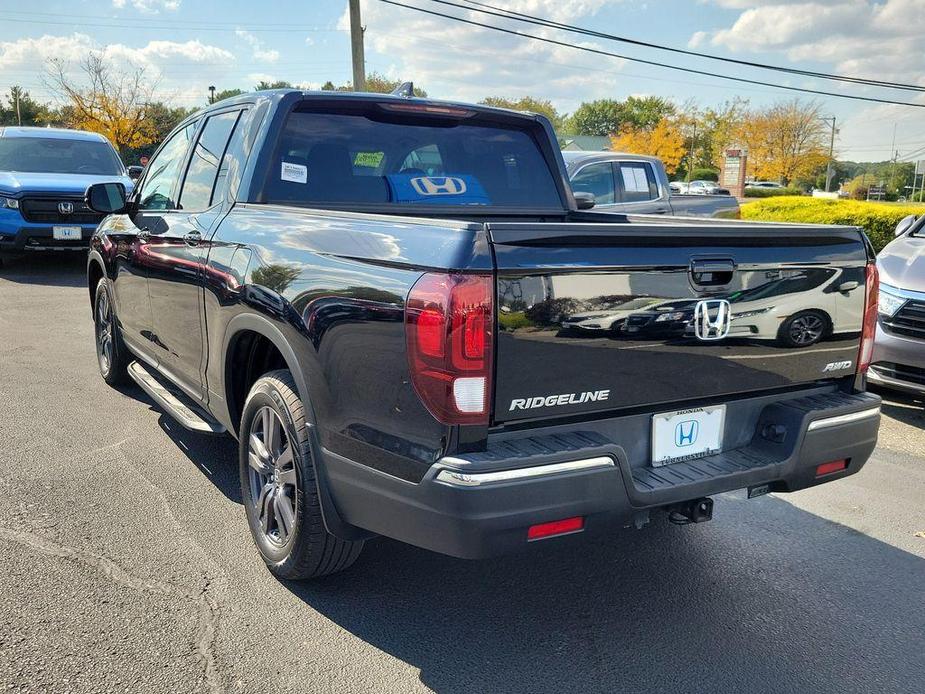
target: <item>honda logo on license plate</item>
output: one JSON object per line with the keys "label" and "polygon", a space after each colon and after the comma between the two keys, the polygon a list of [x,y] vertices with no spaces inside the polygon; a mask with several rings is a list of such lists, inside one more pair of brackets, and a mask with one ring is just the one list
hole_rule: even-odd
{"label": "honda logo on license plate", "polygon": [[696,337],[701,340],[719,340],[727,336],[730,328],[730,306],[728,301],[724,299],[712,299],[710,300],[701,300],[696,304],[694,314],[694,332]]}

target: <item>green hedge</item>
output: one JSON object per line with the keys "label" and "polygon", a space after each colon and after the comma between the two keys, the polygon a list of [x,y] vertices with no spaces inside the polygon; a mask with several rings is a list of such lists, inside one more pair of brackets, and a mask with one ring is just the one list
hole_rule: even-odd
{"label": "green hedge", "polygon": [[912,214],[925,214],[925,205],[906,205],[846,200],[833,200],[808,197],[779,197],[744,204],[741,209],[742,219],[772,221],[851,225],[863,228],[878,252],[893,238],[896,224],[906,216]]}
{"label": "green hedge", "polygon": [[804,193],[801,189],[793,187],[779,188],[772,188],[750,187],[746,186],[744,190],[744,196],[748,198],[763,198],[785,196],[798,196]]}

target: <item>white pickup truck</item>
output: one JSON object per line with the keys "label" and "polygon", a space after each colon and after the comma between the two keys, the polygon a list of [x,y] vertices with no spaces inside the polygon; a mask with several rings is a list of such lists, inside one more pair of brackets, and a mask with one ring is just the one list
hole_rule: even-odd
{"label": "white pickup truck", "polygon": [[635,214],[666,214],[680,216],[739,218],[739,206],[736,198],[728,194],[680,194],[672,192],[663,163],[656,157],[608,151],[595,152],[577,151],[562,151],[573,191],[580,194],[577,198],[580,205],[590,205],[590,195],[593,195],[593,209],[609,212],[623,212]]}

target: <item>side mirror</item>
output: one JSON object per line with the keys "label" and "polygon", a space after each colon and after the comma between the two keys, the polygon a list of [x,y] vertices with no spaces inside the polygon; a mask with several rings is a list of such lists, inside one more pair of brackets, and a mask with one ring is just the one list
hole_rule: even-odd
{"label": "side mirror", "polygon": [[843,282],[838,286],[838,291],[847,293],[856,289],[860,286],[858,281],[851,280]]}
{"label": "side mirror", "polygon": [[127,167],[127,172],[130,179],[134,180],[138,180],[142,173],[144,167],[137,165],[132,165]]}
{"label": "side mirror", "polygon": [[122,213],[126,208],[126,193],[125,186],[121,183],[109,182],[89,185],[85,193],[85,202],[90,209],[96,212],[105,214]]}
{"label": "side mirror", "polygon": [[897,238],[907,232],[918,219],[917,215],[908,215],[901,220],[897,225],[894,233]]}
{"label": "side mirror", "polygon": [[587,210],[593,208],[595,205],[595,197],[593,193],[587,192],[574,192],[574,196],[578,210]]}

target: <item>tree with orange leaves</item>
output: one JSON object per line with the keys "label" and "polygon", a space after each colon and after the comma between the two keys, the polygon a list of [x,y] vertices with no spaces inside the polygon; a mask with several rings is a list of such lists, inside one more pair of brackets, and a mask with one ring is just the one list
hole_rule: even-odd
{"label": "tree with orange leaves", "polygon": [[145,78],[144,69],[140,68],[130,73],[114,71],[100,54],[92,53],[78,65],[85,78],[84,84],[76,84],[69,74],[69,65],[58,59],[51,60],[46,80],[49,86],[66,104],[63,109],[68,127],[96,132],[106,137],[122,154],[127,149],[141,147],[151,143],[157,138],[157,129],[148,111],[155,84]]}
{"label": "tree with orange leaves", "polygon": [[681,123],[677,117],[663,117],[653,126],[649,128],[642,128],[631,126],[625,126],[615,135],[611,136],[611,148],[617,151],[655,156],[661,159],[668,174],[674,174],[686,152],[684,135],[681,128]]}

